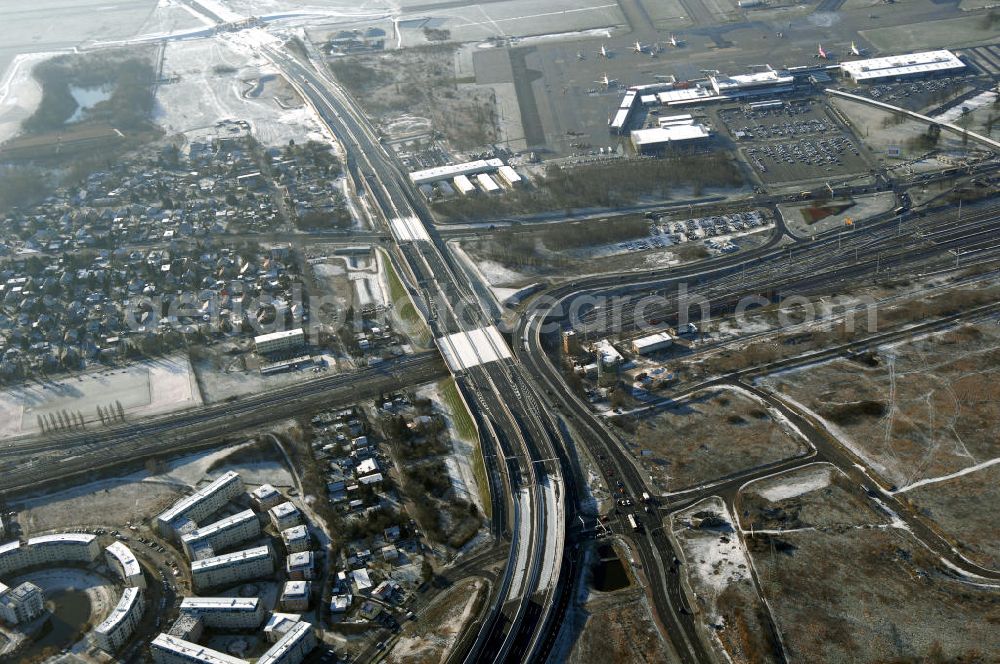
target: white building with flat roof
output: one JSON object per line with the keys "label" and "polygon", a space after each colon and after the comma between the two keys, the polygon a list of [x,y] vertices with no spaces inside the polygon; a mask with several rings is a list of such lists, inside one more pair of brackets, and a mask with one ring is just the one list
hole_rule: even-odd
{"label": "white building with flat roof", "polygon": [[504,163],[499,159],[494,158],[486,160],[478,160],[456,164],[441,166],[409,173],[410,180],[416,185],[426,184],[462,176],[466,177],[483,172],[489,172],[497,170]]}
{"label": "white building with flat roof", "polygon": [[291,629],[296,623],[301,622],[302,618],[300,614],[273,612],[269,618],[263,630],[267,641],[271,643],[275,643]]}
{"label": "white building with flat roof", "polygon": [[26,582],[12,588],[0,582],[0,621],[10,625],[25,623],[40,615],[44,610],[44,593],[39,587],[32,583]]}
{"label": "white building with flat roof", "polygon": [[500,180],[509,188],[513,188],[523,183],[523,178],[510,166],[505,165],[498,168],[497,174]]}
{"label": "white building with flat roof", "polygon": [[138,587],[127,587],[123,593],[116,606],[108,617],[97,626],[91,634],[92,642],[99,648],[109,653],[113,653],[121,648],[134,632],[141,621],[145,606],[143,590]]}
{"label": "white building with flat roof", "polygon": [[642,154],[660,151],[664,149],[695,145],[703,143],[709,139],[711,135],[708,129],[703,125],[695,123],[662,126],[646,129],[631,131],[631,141],[636,152]]}
{"label": "white building with flat roof", "polygon": [[140,563],[129,547],[118,540],[105,548],[105,559],[109,567],[114,570],[127,586],[142,588],[146,588],[146,581]]}
{"label": "white building with flat roof", "polygon": [[270,484],[263,484],[251,492],[251,496],[255,505],[262,511],[266,511],[278,504],[284,502],[285,498],[275,487]]}
{"label": "white building with flat roof", "polygon": [[301,580],[310,580],[314,578],[315,572],[315,559],[312,551],[305,551],[290,554],[286,560],[286,570],[290,579]]}
{"label": "white building with flat roof", "polygon": [[461,174],[454,177],[453,182],[455,187],[461,195],[470,195],[476,191],[475,187],[467,175]]}
{"label": "white building with flat roof", "polygon": [[480,173],[476,175],[476,181],[485,193],[491,194],[500,191],[500,187],[492,177],[487,173]]}
{"label": "white building with flat roof", "polygon": [[210,587],[233,584],[249,579],[272,574],[274,570],[273,553],[268,545],[239,551],[192,562],[191,569],[193,584],[197,590]]}
{"label": "white building with flat roof", "polygon": [[307,525],[300,525],[281,530],[281,535],[288,555],[309,550],[311,547],[311,537]]}
{"label": "white building with flat roof", "polygon": [[197,523],[218,511],[231,500],[246,490],[238,473],[230,471],[225,473],[207,486],[180,500],[167,510],[156,517],[155,524],[157,531],[162,535],[169,537],[177,536],[176,527],[185,520]]}
{"label": "white building with flat roof", "polygon": [[641,355],[648,354],[669,347],[673,342],[673,338],[668,332],[662,331],[657,333],[638,338],[632,341],[632,349],[634,353]]}
{"label": "white building with flat roof", "polygon": [[155,664],[247,664],[244,660],[206,647],[162,632],[150,643],[150,650]]}
{"label": "white building with flat roof", "polygon": [[259,598],[213,597],[184,597],[180,606],[180,613],[200,618],[205,626],[214,628],[231,629],[254,629],[260,626],[264,620],[265,614],[264,606]]}
{"label": "white building with flat roof", "polygon": [[612,344],[608,339],[602,339],[595,343],[594,348],[599,363],[606,367],[617,366],[623,362],[624,358],[621,354]]}
{"label": "white building with flat roof", "polygon": [[719,75],[713,75],[708,78],[716,95],[728,95],[739,96],[761,92],[772,92],[777,90],[790,88],[794,82],[794,77],[787,72],[767,69],[762,71],[745,74],[738,74],[729,76]]}
{"label": "white building with flat roof", "polygon": [[254,337],[255,348],[257,352],[263,354],[288,350],[302,347],[305,343],[304,331],[301,327],[295,329],[278,331]]}
{"label": "white building with flat roof", "polygon": [[48,565],[56,563],[91,563],[98,557],[100,550],[96,535],[82,533],[62,533],[35,537],[23,543],[15,541],[0,545],[0,574],[7,574],[23,568],[39,565]]}
{"label": "white building with flat roof", "polygon": [[283,610],[288,611],[308,611],[311,589],[311,582],[303,580],[293,580],[285,583],[280,596],[280,605]]}
{"label": "white building with flat roof", "polygon": [[896,55],[845,62],[840,64],[841,72],[848,78],[859,83],[863,82],[867,83],[884,80],[908,78],[946,73],[955,73],[965,69],[965,63],[951,51],[943,49],[902,55]]}
{"label": "white building with flat roof", "polygon": [[292,527],[302,524],[302,515],[299,509],[289,500],[270,509],[269,514],[271,522],[279,532]]}
{"label": "white building with flat roof", "polygon": [[194,559],[193,551],[202,546],[208,546],[215,552],[247,541],[259,535],[261,531],[260,522],[257,516],[253,511],[248,509],[215,522],[208,524],[182,536],[181,543],[189,559]]}
{"label": "white building with flat roof", "polygon": [[312,625],[304,620],[292,626],[275,644],[258,659],[257,664],[299,664],[317,646],[317,640]]}

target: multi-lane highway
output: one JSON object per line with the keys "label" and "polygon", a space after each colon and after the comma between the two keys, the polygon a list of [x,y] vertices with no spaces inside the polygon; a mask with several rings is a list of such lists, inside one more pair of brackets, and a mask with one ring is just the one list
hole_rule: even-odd
{"label": "multi-lane highway", "polygon": [[492,496],[495,502],[503,501],[511,540],[510,553],[503,577],[492,598],[490,613],[463,657],[468,661],[523,661],[544,647],[554,599],[560,590],[567,511],[575,502],[568,496],[557,449],[560,442],[554,424],[535,398],[523,371],[494,327],[491,317],[458,268],[432,225],[408,178],[380,144],[377,135],[349,95],[323,72],[283,52],[271,48],[265,52],[283,70],[343,146],[347,156],[347,166],[355,190],[368,199],[395,242],[396,253],[432,333],[484,431],[484,452],[500,460],[493,465],[504,480],[493,479],[491,486],[506,489],[506,496]]}

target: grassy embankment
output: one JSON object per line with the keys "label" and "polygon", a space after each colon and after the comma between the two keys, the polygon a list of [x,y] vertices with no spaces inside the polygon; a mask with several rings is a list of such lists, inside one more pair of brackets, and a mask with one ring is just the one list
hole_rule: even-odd
{"label": "grassy embankment", "polygon": [[453,378],[448,378],[439,382],[440,392],[451,414],[452,420],[460,437],[476,444],[476,451],[473,455],[472,462],[472,468],[485,515],[488,519],[492,517],[492,511],[491,496],[478,431],[464,401],[461,397]]}

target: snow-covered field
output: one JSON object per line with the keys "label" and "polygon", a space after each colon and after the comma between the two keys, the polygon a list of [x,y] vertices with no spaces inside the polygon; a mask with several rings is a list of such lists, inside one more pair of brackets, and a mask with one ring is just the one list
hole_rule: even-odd
{"label": "snow-covered field", "polygon": [[115,407],[120,402],[127,418],[157,415],[202,404],[202,400],[187,356],[174,356],[132,365],[125,369],[89,373],[53,381],[32,381],[0,392],[0,438],[39,431],[39,417],[49,422],[49,417],[67,414],[75,418],[79,413],[87,423],[100,422],[96,407],[106,408]]}
{"label": "snow-covered field", "polygon": [[[18,512],[18,521],[26,534],[32,535],[50,531],[86,527],[123,527],[126,523],[143,521],[167,508],[185,493],[229,470],[238,471],[248,486],[270,483],[278,487],[293,487],[293,479],[288,469],[278,461],[263,460],[255,462],[239,461],[226,464],[225,458],[239,451],[244,445],[217,450],[207,451],[183,457],[170,463],[162,473],[152,474],[145,470],[75,486],[55,493],[49,492],[20,501],[14,506]],[[210,471],[214,464],[221,464]]]}
{"label": "snow-covered field", "polygon": [[758,481],[753,486],[755,491],[765,499],[773,503],[795,497],[824,488],[830,484],[832,467],[825,464],[817,464],[799,472],[793,481],[783,475]]}
{"label": "snow-covered field", "polygon": [[213,127],[223,119],[248,121],[256,138],[265,145],[282,145],[293,139],[300,142],[308,139],[327,140],[311,110],[305,106],[290,109],[282,108],[267,90],[255,97],[245,97],[246,81],[275,75],[279,72],[271,63],[254,53],[251,47],[227,35],[212,39],[166,43],[163,74],[166,79],[175,78],[177,82],[161,85],[157,91],[157,104],[153,119],[169,133],[183,133]]}
{"label": "snow-covered field", "polygon": [[[735,522],[722,500],[714,496],[698,503],[676,515],[674,532],[680,542],[684,558],[700,586],[717,597],[727,586],[747,580],[749,576],[749,562],[734,527]],[[675,524],[703,510],[708,510],[718,515],[727,522],[725,527],[706,529],[693,529],[682,526],[678,529]]]}
{"label": "snow-covered field", "polygon": [[15,56],[0,81],[0,143],[17,135],[21,123],[33,113],[41,99],[41,87],[32,76],[32,69],[38,63],[55,56],[57,53],[42,52],[44,53],[20,54]]}

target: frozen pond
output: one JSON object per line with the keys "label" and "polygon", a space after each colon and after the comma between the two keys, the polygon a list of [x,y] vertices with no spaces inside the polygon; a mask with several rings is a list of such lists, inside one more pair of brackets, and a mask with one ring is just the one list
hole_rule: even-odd
{"label": "frozen pond", "polygon": [[82,120],[87,110],[102,102],[111,98],[114,89],[107,87],[85,87],[69,86],[69,90],[78,106],[73,115],[65,123],[70,124]]}

